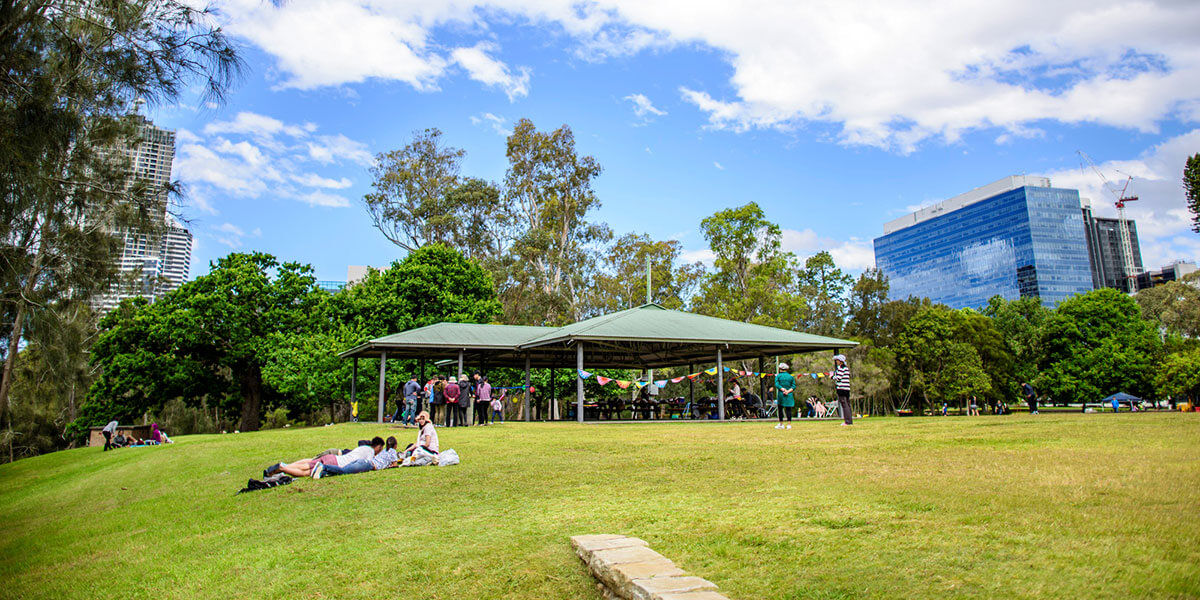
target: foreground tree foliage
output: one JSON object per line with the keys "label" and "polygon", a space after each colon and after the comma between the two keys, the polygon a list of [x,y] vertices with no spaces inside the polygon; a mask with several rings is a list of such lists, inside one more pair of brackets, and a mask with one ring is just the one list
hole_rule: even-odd
{"label": "foreground tree foliage", "polygon": [[1063,401],[1095,401],[1117,391],[1123,391],[1142,397],[1152,394],[1153,364],[1160,359],[1161,343],[1155,328],[1143,318],[1137,302],[1124,293],[1110,289],[1102,289],[1066,299],[1050,314],[1040,332],[1043,358],[1037,385]]}
{"label": "foreground tree foliage", "polygon": [[176,100],[183,88],[198,80],[208,92],[209,100],[220,100],[241,68],[236,52],[205,11],[171,0],[93,2],[84,0],[0,2],[0,123],[0,238],[5,241],[0,262],[0,315],[3,319],[3,374],[0,383],[0,414],[5,414],[18,360],[18,349],[28,329],[56,319],[49,314],[67,303],[87,302],[113,282],[112,254],[118,245],[112,231],[134,224],[149,229],[147,217],[162,209],[168,191],[127,177],[125,158],[116,149],[136,143],[136,122],[128,117],[137,101],[155,105]]}

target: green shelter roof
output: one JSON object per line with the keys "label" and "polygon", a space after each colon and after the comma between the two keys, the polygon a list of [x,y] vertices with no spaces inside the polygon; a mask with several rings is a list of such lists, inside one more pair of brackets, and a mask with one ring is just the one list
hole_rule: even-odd
{"label": "green shelter roof", "polygon": [[524,366],[526,360],[534,367],[574,367],[576,360],[576,344],[583,344],[585,368],[654,368],[715,362],[717,348],[721,349],[725,360],[749,359],[804,352],[847,348],[856,342],[667,309],[655,304],[646,305],[581,321],[561,328],[452,323],[441,323],[379,338],[341,353],[340,357],[379,357],[385,350],[389,358],[457,359],[460,350],[470,365]]}

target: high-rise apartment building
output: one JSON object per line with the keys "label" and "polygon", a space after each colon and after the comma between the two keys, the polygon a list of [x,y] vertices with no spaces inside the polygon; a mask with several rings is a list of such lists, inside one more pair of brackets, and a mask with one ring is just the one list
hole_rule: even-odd
{"label": "high-rise apartment building", "polygon": [[[158,196],[152,212],[163,221],[162,231],[152,233],[133,228],[124,228],[113,233],[123,239],[121,254],[116,259],[119,276],[107,293],[96,299],[96,309],[106,313],[124,299],[139,296],[155,299],[178,287],[186,280],[190,266],[193,237],[191,233],[167,213],[168,203],[167,193],[163,191]],[[175,132],[158,127],[143,117],[137,116],[141,121],[138,128],[139,140],[137,144],[119,149],[129,161],[130,178],[164,190],[171,179],[171,172],[175,149]]]}
{"label": "high-rise apartment building", "polygon": [[1047,177],[1010,176],[892,221],[884,225],[884,235],[874,240],[876,266],[889,278],[891,298],[926,297],[955,308],[983,306],[994,294],[1009,299],[1037,297],[1050,306],[1070,296],[1093,289],[1092,273],[1078,190],[1054,188]]}
{"label": "high-rise apartment building", "polygon": [[[1126,219],[1127,235],[1122,235],[1120,219],[1097,217],[1093,215],[1090,202],[1085,199],[1081,202],[1094,289],[1111,288],[1133,293],[1137,277],[1143,270],[1143,266],[1137,232],[1134,220]],[[1125,256],[1127,252],[1130,258],[1132,270],[1126,265]]]}

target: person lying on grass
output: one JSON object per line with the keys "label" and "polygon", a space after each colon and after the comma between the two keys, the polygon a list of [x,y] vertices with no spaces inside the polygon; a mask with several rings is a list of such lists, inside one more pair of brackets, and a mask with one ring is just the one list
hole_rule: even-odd
{"label": "person lying on grass", "polygon": [[[376,454],[368,459],[360,459],[343,467],[318,463],[312,470],[312,477],[316,479],[338,475],[359,473],[374,470],[379,470],[398,466],[399,459],[396,450],[398,442],[394,436],[388,438],[386,442],[386,449],[381,451],[376,449]],[[372,447],[376,448],[375,441],[383,441],[376,437],[372,442]]]}
{"label": "person lying on grass", "polygon": [[417,442],[408,446],[404,454],[405,458],[411,456],[415,450],[419,447],[435,455],[439,453],[439,447],[438,436],[430,419],[430,414],[426,411],[422,411],[417,417],[417,424],[420,429],[418,435]]}
{"label": "person lying on grass", "polygon": [[[278,463],[264,470],[264,478],[279,471],[294,477],[312,477],[314,471],[318,465],[333,466],[343,469],[360,460],[367,461],[372,458],[382,450],[384,446],[383,438],[375,437],[369,445],[359,446],[350,451],[339,454],[324,454],[314,459],[303,459],[290,463]],[[363,471],[370,470],[369,466]]]}

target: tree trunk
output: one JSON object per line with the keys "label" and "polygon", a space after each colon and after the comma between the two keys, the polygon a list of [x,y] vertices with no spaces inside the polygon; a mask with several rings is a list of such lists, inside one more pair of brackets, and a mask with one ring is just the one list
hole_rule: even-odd
{"label": "tree trunk", "polygon": [[239,431],[255,431],[259,429],[260,421],[262,382],[261,370],[257,364],[246,367],[241,374],[241,384],[243,395],[243,403],[239,427]]}
{"label": "tree trunk", "polygon": [[16,363],[26,310],[26,303],[18,298],[18,306],[13,325],[11,329],[7,352],[4,363],[2,378],[0,382],[0,416],[6,416],[8,412],[8,398],[11,386],[15,363]]}

